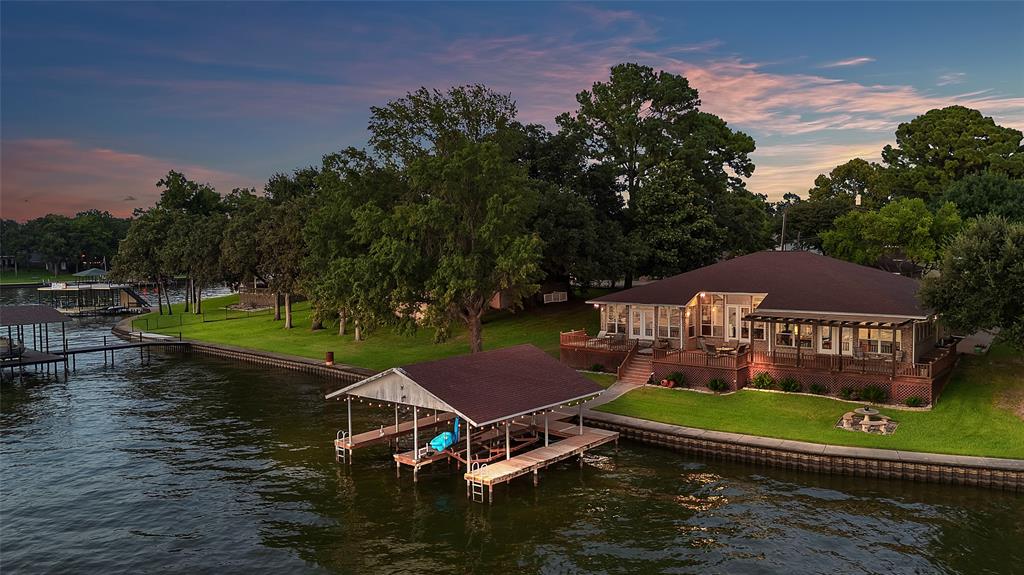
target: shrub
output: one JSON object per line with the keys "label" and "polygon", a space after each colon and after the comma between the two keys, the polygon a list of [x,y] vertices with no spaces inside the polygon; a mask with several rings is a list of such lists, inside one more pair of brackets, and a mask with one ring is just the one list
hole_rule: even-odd
{"label": "shrub", "polygon": [[685,376],[682,372],[676,371],[669,374],[666,379],[674,383],[676,387],[685,387]]}
{"label": "shrub", "polygon": [[717,393],[728,389],[728,385],[723,379],[716,378],[708,382],[708,388],[713,391]]}
{"label": "shrub", "polygon": [[884,403],[887,398],[887,394],[881,387],[874,385],[868,385],[861,392],[861,398],[872,403]]}
{"label": "shrub", "polygon": [[857,391],[850,387],[845,387],[840,390],[839,395],[842,399],[851,400],[856,400],[860,397]]}
{"label": "shrub", "polygon": [[925,402],[923,398],[917,396],[913,396],[906,399],[905,404],[909,407],[919,407],[924,406]]}
{"label": "shrub", "polygon": [[789,392],[799,392],[803,389],[801,384],[794,379],[788,377],[783,379],[779,382],[779,386],[782,391]]}
{"label": "shrub", "polygon": [[604,372],[605,370],[604,364],[596,363],[591,366],[590,367],[590,371],[597,372]]}
{"label": "shrub", "polygon": [[824,395],[827,391],[826,387],[818,383],[814,383],[809,386],[810,393],[820,395]]}
{"label": "shrub", "polygon": [[772,389],[775,385],[775,379],[767,372],[762,372],[753,377],[753,387],[757,389]]}

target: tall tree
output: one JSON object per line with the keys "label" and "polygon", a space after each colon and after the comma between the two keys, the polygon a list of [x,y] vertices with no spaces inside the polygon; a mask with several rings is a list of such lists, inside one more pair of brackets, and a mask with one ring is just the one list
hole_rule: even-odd
{"label": "tall tree", "polygon": [[523,166],[515,162],[516,133],[509,128],[515,120],[515,105],[509,96],[493,92],[481,85],[451,88],[447,93],[421,89],[380,108],[373,108],[370,124],[372,144],[386,161],[406,167],[412,194],[387,214],[374,213],[362,223],[377,227],[378,235],[370,251],[398,275],[398,285],[393,292],[398,311],[409,319],[424,305],[427,321],[445,337],[452,321],[460,321],[468,327],[471,353],[483,350],[482,317],[490,299],[501,290],[516,304],[536,290],[542,241],[528,230],[528,223],[536,209],[537,197]]}
{"label": "tall tree", "polygon": [[1012,343],[1016,348],[1024,350],[1024,223],[1012,223],[998,216],[987,215],[972,221],[952,239],[943,252],[939,274],[925,279],[921,291],[922,300],[943,318],[944,322],[954,329],[967,334],[980,329],[999,331],[999,337]]}
{"label": "tall tree", "polygon": [[[754,149],[754,141],[744,133],[734,131],[719,117],[700,111],[698,93],[684,77],[637,64],[627,63],[612,67],[609,81],[595,83],[591,90],[577,94],[579,107],[575,114],[563,114],[556,119],[562,131],[577,137],[584,143],[587,160],[611,169],[627,199],[627,209],[632,210],[645,192],[654,170],[662,172],[669,168],[680,172],[677,177],[694,182],[701,191],[701,201],[717,223],[737,232],[721,234],[724,245],[721,252],[746,250],[751,237],[759,237],[757,244],[767,238],[763,231],[766,213],[760,197],[740,194],[744,189],[743,179],[751,175],[754,167],[748,156]],[[724,216],[751,209],[757,221],[753,223]],[[629,214],[622,220],[641,226],[636,214]],[[639,250],[650,252],[651,246],[640,245]],[[629,234],[643,243],[645,237]],[[761,233],[750,233],[754,227]]]}
{"label": "tall tree", "polygon": [[1024,221],[1024,178],[1011,178],[1004,174],[985,172],[984,173],[971,175],[951,184],[945,193],[945,201],[955,203],[963,218],[973,218],[988,214],[998,215],[1017,222]]}
{"label": "tall tree", "polygon": [[863,265],[878,265],[883,258],[906,260],[914,266],[927,270],[931,269],[938,263],[941,245],[961,227],[961,220],[953,204],[946,203],[933,213],[920,198],[900,198],[875,211],[853,211],[835,220],[835,229],[823,233],[823,245],[827,254]]}
{"label": "tall tree", "polygon": [[722,229],[715,224],[714,217],[709,213],[701,199],[701,188],[697,183],[683,175],[683,171],[670,168],[652,177],[644,192],[636,201],[633,208],[638,223],[633,233],[637,243],[644,246],[640,255],[643,268],[655,276],[662,277],[703,266],[715,261],[721,241]]}
{"label": "tall tree", "polygon": [[883,173],[884,185],[893,196],[922,198],[934,204],[949,185],[970,175],[987,171],[1015,178],[1024,178],[1024,149],[1021,131],[997,125],[991,117],[985,117],[979,111],[961,106],[952,106],[932,110],[907,123],[900,124],[896,132],[896,146],[886,145],[881,154],[886,167]]}

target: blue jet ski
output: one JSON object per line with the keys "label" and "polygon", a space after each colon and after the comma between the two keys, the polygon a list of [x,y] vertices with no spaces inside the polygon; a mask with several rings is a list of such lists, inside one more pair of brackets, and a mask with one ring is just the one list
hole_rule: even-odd
{"label": "blue jet ski", "polygon": [[440,452],[450,447],[454,444],[459,441],[460,423],[459,418],[456,418],[454,424],[454,432],[445,431],[441,433],[431,440],[429,444],[430,448],[436,452]]}

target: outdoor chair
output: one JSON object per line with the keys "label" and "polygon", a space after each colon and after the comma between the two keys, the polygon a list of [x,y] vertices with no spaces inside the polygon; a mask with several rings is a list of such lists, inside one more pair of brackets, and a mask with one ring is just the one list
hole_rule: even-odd
{"label": "outdoor chair", "polygon": [[741,343],[737,348],[735,352],[737,356],[745,356],[749,349],[749,344],[745,343]]}
{"label": "outdoor chair", "polygon": [[705,353],[711,356],[716,357],[720,356],[714,344],[706,344],[705,342],[704,347]]}
{"label": "outdoor chair", "polygon": [[860,347],[855,347],[853,350],[853,357],[856,359],[861,359],[861,360],[865,359],[865,354],[864,350]]}

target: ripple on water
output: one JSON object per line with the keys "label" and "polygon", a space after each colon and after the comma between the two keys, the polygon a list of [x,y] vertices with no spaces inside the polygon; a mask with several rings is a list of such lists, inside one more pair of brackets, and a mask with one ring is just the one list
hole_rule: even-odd
{"label": "ripple on water", "polygon": [[[397,479],[386,446],[358,453],[353,466],[334,464],[331,437],[344,423],[344,404],[322,401],[327,384],[309,378],[207,360],[154,355],[153,365],[143,366],[127,355],[113,368],[85,359],[68,382],[33,376],[0,388],[0,532],[3,572],[183,572],[508,573],[1012,573],[1024,560],[1024,498],[1006,493],[920,484],[810,475],[708,461],[629,442],[587,455],[585,469],[567,461],[542,472],[538,489],[528,479],[497,488],[493,507],[468,503],[456,470],[441,465],[424,473],[415,485],[407,472]],[[357,406],[354,427],[368,429],[390,421],[389,411]],[[72,336],[80,341],[108,332],[106,322],[74,323]]]}

